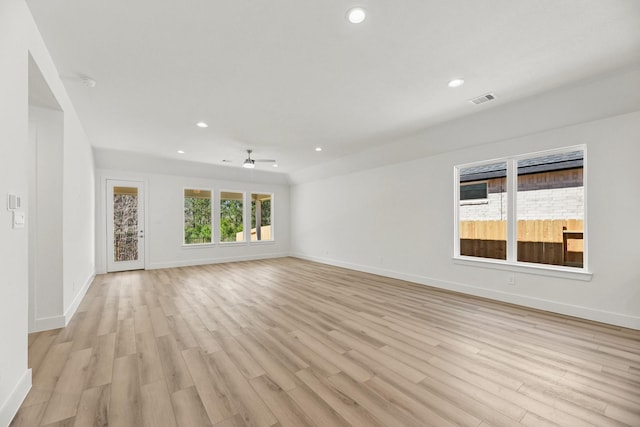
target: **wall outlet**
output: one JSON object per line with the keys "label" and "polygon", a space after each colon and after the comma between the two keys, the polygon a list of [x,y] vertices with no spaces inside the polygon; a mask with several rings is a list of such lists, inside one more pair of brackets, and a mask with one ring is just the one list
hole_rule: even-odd
{"label": "wall outlet", "polygon": [[515,274],[510,274],[507,279],[507,283],[512,286],[516,284],[516,279]]}

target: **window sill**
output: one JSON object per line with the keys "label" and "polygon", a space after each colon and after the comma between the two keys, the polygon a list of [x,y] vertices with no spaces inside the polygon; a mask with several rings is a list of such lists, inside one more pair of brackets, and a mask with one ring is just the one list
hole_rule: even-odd
{"label": "window sill", "polygon": [[482,259],[471,257],[460,256],[453,259],[454,264],[472,266],[482,268],[496,269],[537,275],[555,277],[574,280],[587,281],[591,281],[593,273],[574,268],[541,264],[523,263],[511,263],[500,260]]}
{"label": "window sill", "polygon": [[262,240],[258,241],[257,240],[253,241],[248,242],[252,245],[261,245],[274,244],[276,243],[275,240]]}
{"label": "window sill", "polygon": [[187,249],[193,249],[204,248],[213,247],[216,245],[213,243],[199,243],[197,244],[182,244],[182,248]]}
{"label": "window sill", "polygon": [[485,198],[485,199],[464,200],[460,200],[460,206],[482,205],[486,205],[489,204],[489,200]]}
{"label": "window sill", "polygon": [[247,242],[245,241],[236,242],[238,241],[234,242],[219,242],[220,247],[225,246],[243,246],[247,244]]}

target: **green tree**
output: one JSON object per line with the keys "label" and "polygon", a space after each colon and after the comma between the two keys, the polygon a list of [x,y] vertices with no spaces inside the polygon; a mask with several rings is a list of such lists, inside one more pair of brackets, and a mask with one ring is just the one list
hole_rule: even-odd
{"label": "green tree", "polygon": [[251,220],[252,228],[256,228],[256,203],[261,203],[261,226],[271,225],[271,199],[261,201],[253,200],[251,204],[251,211],[252,209],[251,216],[252,214]]}
{"label": "green tree", "polygon": [[236,233],[243,231],[243,204],[241,200],[232,200],[227,199],[221,200],[220,207],[220,216],[221,220],[220,223],[221,241],[228,242],[236,241]]}
{"label": "green tree", "polygon": [[211,199],[208,197],[184,197],[184,244],[199,243],[211,243]]}

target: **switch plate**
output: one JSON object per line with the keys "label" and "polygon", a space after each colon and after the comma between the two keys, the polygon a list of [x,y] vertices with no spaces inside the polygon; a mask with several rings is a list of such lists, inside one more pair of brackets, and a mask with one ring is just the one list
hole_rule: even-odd
{"label": "switch plate", "polygon": [[23,228],[25,227],[26,216],[24,211],[13,211],[13,227],[14,229]]}
{"label": "switch plate", "polygon": [[21,198],[15,194],[10,194],[10,192],[7,196],[7,210],[12,211],[13,211],[20,208],[21,206]]}

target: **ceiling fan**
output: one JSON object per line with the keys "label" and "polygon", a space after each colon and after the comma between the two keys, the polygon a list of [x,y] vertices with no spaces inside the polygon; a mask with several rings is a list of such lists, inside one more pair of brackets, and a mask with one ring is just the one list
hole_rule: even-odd
{"label": "ceiling fan", "polygon": [[277,161],[276,160],[270,159],[252,159],[251,156],[252,151],[251,149],[247,149],[247,157],[244,162],[242,166],[245,168],[247,168],[251,169],[255,167],[255,163],[257,162],[274,163]]}

